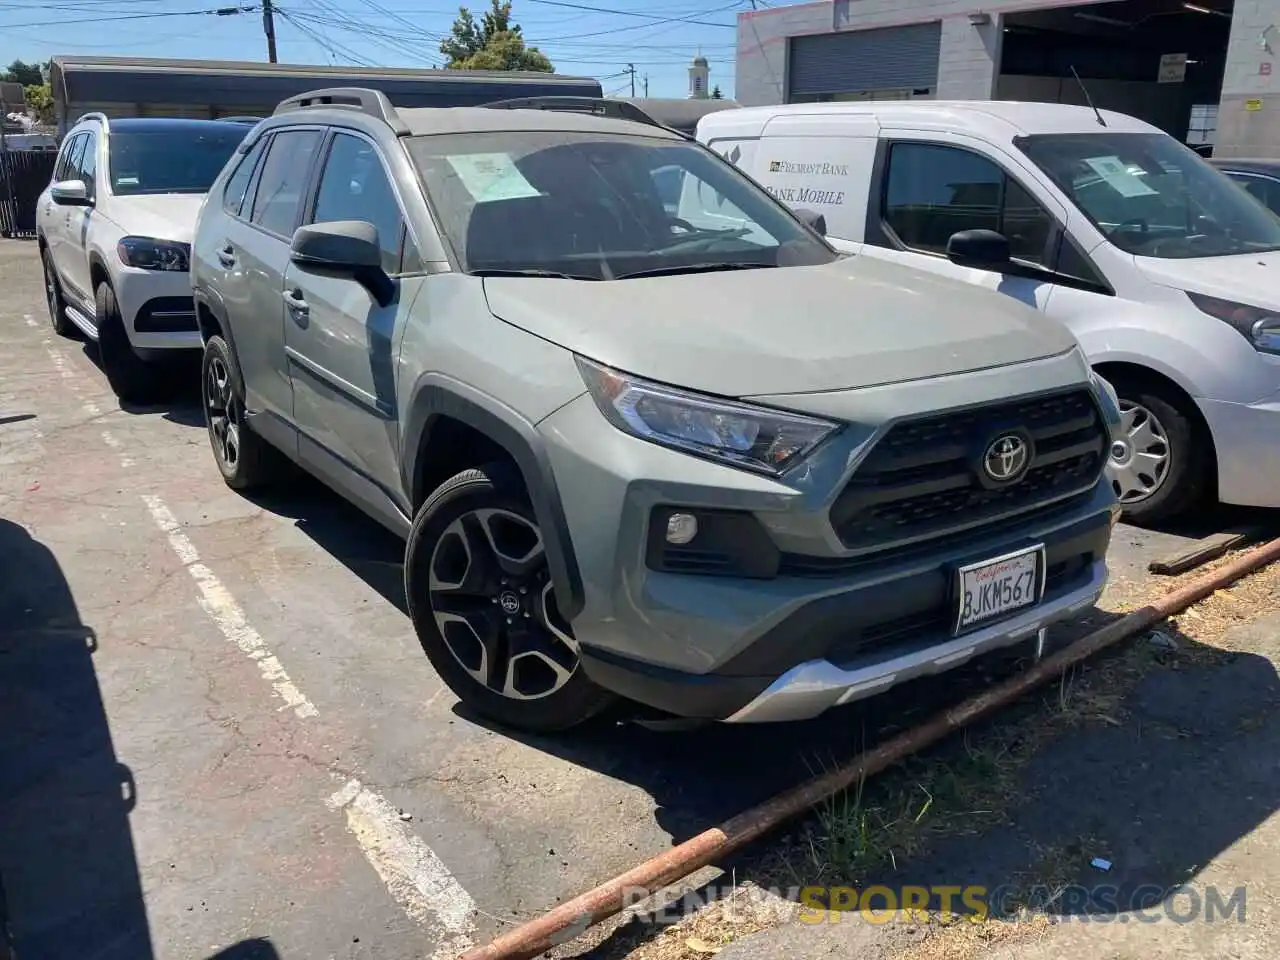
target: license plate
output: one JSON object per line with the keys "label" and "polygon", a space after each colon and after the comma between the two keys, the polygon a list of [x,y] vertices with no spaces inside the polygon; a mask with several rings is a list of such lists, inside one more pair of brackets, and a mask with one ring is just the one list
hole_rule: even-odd
{"label": "license plate", "polygon": [[1043,545],[1038,545],[1000,557],[961,567],[958,571],[958,609],[956,623],[956,632],[1039,602],[1042,593],[1045,567]]}

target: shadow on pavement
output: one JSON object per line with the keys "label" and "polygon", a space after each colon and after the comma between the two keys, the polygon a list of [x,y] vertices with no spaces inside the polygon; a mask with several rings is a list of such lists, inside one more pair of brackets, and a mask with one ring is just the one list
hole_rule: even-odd
{"label": "shadow on pavement", "polygon": [[9,920],[18,958],[78,960],[87,957],[145,960],[153,954],[128,817],[137,800],[132,773],[116,758],[93,663],[97,643],[93,629],[82,623],[71,591],[54,555],[17,524],[0,519],[0,730],[0,830],[7,839],[0,847],[0,870],[8,897]]}
{"label": "shadow on pavement", "polygon": [[[0,960],[151,960],[154,954],[129,820],[138,798],[132,772],[116,758],[93,662],[97,647],[94,630],[82,622],[72,592],[53,553],[19,525],[0,518],[0,746]],[[280,960],[269,939],[244,940],[213,955],[207,960]]]}

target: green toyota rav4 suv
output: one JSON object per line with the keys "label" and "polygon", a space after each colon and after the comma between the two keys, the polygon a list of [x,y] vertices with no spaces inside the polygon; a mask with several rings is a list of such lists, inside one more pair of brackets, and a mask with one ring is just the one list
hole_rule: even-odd
{"label": "green toyota rav4 suv", "polygon": [[[1064,328],[1011,298],[935,275],[836,251],[823,239],[821,217],[791,212],[727,162],[635,110],[599,102],[509,102],[479,107],[399,110],[371,89],[322,90],[288,100],[249,134],[205,200],[192,249],[192,279],[204,343],[203,400],[216,464],[234,489],[269,481],[293,460],[406,539],[405,584],[414,628],[434,667],[466,705],[507,725],[543,730],[571,727],[619,696],[674,716],[746,722],[805,718],[1025,639],[1094,602],[1104,585],[1114,499],[1102,475],[1117,405]],[[654,185],[681,174],[676,207]]]}

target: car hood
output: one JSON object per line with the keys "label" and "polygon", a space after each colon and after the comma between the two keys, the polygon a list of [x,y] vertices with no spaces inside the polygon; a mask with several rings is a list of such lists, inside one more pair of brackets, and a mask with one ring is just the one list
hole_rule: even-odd
{"label": "car hood", "polygon": [[1280,309],[1280,252],[1188,259],[1164,259],[1141,257],[1134,258],[1138,268],[1153,281],[1164,286],[1270,309]]}
{"label": "car hood", "polygon": [[148,194],[131,196],[116,196],[112,198],[111,217],[127,234],[188,243],[192,241],[198,215],[206,194]]}
{"label": "car hood", "polygon": [[597,282],[549,278],[486,278],[483,285],[494,316],[602,364],[659,381],[730,397],[837,390],[947,375],[1059,355],[1077,346],[1067,329],[1014,299],[966,283],[866,257],[848,257],[826,265],[717,272]]}

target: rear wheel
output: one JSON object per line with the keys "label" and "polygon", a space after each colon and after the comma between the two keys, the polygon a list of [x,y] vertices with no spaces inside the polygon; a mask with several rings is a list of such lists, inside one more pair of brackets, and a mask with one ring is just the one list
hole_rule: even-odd
{"label": "rear wheel", "polygon": [[437,488],[418,513],[407,542],[405,572],[409,611],[421,645],[440,676],[467,706],[504,725],[536,731],[559,731],[584,722],[605,707],[614,697],[589,679],[581,667],[571,627],[558,611],[541,531],[516,474],[500,463],[461,472]]}
{"label": "rear wheel", "polygon": [[244,391],[239,372],[227,343],[221,336],[211,336],[206,343],[201,364],[202,402],[208,434],[216,462],[227,485],[236,490],[245,490],[264,485],[277,478],[284,467],[284,457],[255,433],[245,419]]}
{"label": "rear wheel", "polygon": [[1122,422],[1121,436],[1112,443],[1107,471],[1127,522],[1142,525],[1171,519],[1197,505],[1209,489],[1213,463],[1211,444],[1193,408],[1192,401],[1173,388],[1156,381],[1123,375],[1110,377],[1118,396]]}
{"label": "rear wheel", "polygon": [[145,403],[153,400],[159,391],[159,371],[135,352],[129,340],[114,292],[109,284],[104,282],[95,291],[96,316],[99,335],[99,353],[103,370],[113,391],[120,400],[135,403]]}

